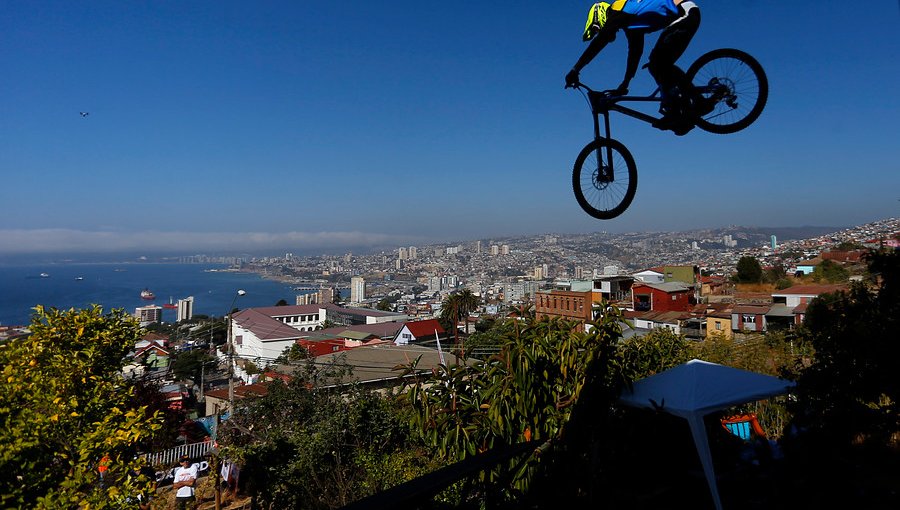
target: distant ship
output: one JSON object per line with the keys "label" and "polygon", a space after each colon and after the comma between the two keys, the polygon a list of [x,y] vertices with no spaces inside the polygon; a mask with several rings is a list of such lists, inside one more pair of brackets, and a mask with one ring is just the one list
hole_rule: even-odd
{"label": "distant ship", "polygon": [[142,291],[141,292],[140,297],[143,299],[147,300],[151,300],[155,299],[155,295],[148,289],[146,288]]}
{"label": "distant ship", "polygon": [[174,303],[173,304],[173,299],[170,295],[170,299],[169,303],[166,303],[162,305],[163,308],[170,309],[177,309],[178,305]]}
{"label": "distant ship", "polygon": [[74,280],[79,281],[81,281],[85,278],[82,276],[78,276],[74,278],[76,279]]}
{"label": "distant ship", "polygon": [[40,277],[43,278],[49,278],[50,275],[47,273],[40,273]]}

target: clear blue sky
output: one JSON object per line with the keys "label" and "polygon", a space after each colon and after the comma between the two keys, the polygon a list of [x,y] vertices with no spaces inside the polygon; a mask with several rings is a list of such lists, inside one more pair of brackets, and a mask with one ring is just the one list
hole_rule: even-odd
{"label": "clear blue sky", "polygon": [[[637,197],[625,215],[607,222],[591,219],[578,208],[570,187],[573,158],[591,137],[591,118],[581,94],[563,88],[564,76],[585,47],[580,38],[589,1],[407,1],[161,2],[8,0],[0,3],[0,174],[2,194],[0,254],[28,251],[137,249],[197,252],[294,246],[294,251],[376,243],[410,244],[549,232],[656,231],[741,224],[750,226],[851,225],[900,215],[900,5],[890,0],[854,4],[829,0],[700,1],[703,22],[681,65],[718,46],[742,48],[760,59],[770,79],[770,99],[761,119],[745,131],[725,136],[695,131],[681,138],[626,117],[614,118],[613,136],[627,145],[636,158],[640,176]],[[582,72],[582,80],[602,89],[619,84],[624,66],[625,44],[622,36]],[[630,87],[635,93],[653,90],[651,78],[642,72]]]}

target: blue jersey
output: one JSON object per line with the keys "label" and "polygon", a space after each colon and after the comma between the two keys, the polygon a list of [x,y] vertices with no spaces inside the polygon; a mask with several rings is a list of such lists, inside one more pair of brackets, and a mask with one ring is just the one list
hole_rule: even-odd
{"label": "blue jersey", "polygon": [[633,16],[633,18],[628,24],[627,29],[643,29],[651,31],[655,31],[664,28],[680,17],[679,8],[674,4],[673,0],[621,0],[613,3],[611,8]]}

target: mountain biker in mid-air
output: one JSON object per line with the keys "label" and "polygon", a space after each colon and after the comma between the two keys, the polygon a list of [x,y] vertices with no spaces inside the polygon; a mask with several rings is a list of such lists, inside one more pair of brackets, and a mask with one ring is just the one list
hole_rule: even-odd
{"label": "mountain biker in mid-air", "polygon": [[684,135],[694,127],[686,109],[691,108],[690,100],[681,97],[681,91],[687,90],[691,84],[683,84],[685,73],[674,64],[683,53],[700,25],[700,9],[694,2],[679,0],[615,0],[612,4],[605,2],[595,3],[590,9],[582,40],[591,42],[566,77],[566,86],[572,86],[579,82],[579,74],[582,68],[592,61],[607,44],[615,39],[616,32],[620,29],[625,33],[628,44],[628,52],[625,76],[621,84],[610,93],[614,95],[626,95],[631,79],[635,76],[644,46],[644,34],[663,30],[649,56],[649,62],[646,66],[660,87],[662,118],[653,125],[663,130],[670,129],[677,135]]}

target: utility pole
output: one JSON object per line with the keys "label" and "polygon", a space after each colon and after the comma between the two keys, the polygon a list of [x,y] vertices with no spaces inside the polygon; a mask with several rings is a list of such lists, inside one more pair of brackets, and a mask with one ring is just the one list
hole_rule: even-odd
{"label": "utility pole", "polygon": [[232,335],[232,311],[237,297],[247,294],[244,290],[238,290],[233,298],[228,310],[227,319],[227,335],[229,366],[229,376],[228,380],[229,384],[229,391],[228,395],[229,399],[229,412],[233,413],[234,407],[234,345]]}
{"label": "utility pole", "polygon": [[216,427],[213,449],[213,465],[215,485],[215,510],[221,510],[221,489],[219,459],[217,440],[220,423],[220,416],[218,404],[215,405]]}

